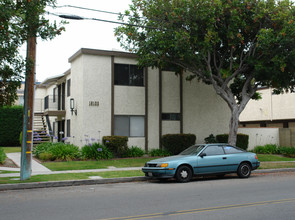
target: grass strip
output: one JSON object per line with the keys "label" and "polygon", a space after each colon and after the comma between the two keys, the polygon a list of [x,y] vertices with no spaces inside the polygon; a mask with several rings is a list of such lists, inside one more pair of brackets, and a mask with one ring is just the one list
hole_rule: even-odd
{"label": "grass strip", "polygon": [[14,180],[17,178],[8,177],[4,177],[0,178],[0,184],[8,184],[21,183],[42,182],[55,181],[72,180],[76,180],[89,179],[90,176],[99,176],[103,178],[110,178],[129,177],[144,176],[143,172],[139,170],[136,170],[132,171],[115,171],[99,172],[79,173],[72,173],[60,174],[40,175],[33,176],[28,180],[22,181],[18,180]]}
{"label": "grass strip", "polygon": [[13,173],[21,173],[18,171],[12,171],[0,170],[0,174],[4,174]]}
{"label": "grass strip", "polygon": [[283,162],[279,163],[281,162],[274,163],[262,162],[259,168],[257,169],[273,169],[288,168],[295,168],[295,162],[291,162],[285,163],[287,162]]}

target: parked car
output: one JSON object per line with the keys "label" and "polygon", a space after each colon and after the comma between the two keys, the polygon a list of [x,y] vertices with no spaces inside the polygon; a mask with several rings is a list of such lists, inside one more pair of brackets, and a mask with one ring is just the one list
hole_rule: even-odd
{"label": "parked car", "polygon": [[254,153],[248,152],[237,147],[226,144],[202,144],[200,145],[195,145],[188,148],[178,155],[152,160],[146,163],[142,170],[147,177],[162,178],[175,178],[179,182],[187,182],[191,180],[194,175],[202,175],[213,174],[221,177],[229,173],[236,173],[241,178],[248,178],[253,170],[257,169],[260,165],[256,154]]}

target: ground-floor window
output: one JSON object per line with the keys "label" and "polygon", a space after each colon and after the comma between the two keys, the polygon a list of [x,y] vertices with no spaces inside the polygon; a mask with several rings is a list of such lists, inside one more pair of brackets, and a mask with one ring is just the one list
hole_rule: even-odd
{"label": "ground-floor window", "polygon": [[145,120],[144,116],[129,116],[123,115],[125,116],[120,115],[116,115],[114,118],[114,135],[124,136],[133,137],[144,137],[145,135]]}

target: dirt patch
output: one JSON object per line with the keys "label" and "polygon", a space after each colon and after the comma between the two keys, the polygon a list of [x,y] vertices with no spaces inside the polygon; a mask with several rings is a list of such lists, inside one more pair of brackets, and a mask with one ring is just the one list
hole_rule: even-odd
{"label": "dirt patch", "polygon": [[5,164],[0,164],[0,167],[5,167],[16,168],[20,168],[10,159],[8,158],[7,157],[4,163]]}

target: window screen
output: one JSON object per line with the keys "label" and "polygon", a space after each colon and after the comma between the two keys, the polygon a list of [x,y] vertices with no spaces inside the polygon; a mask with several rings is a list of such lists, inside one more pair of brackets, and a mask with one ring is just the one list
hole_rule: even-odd
{"label": "window screen", "polygon": [[124,136],[133,137],[144,137],[145,130],[144,127],[145,123],[144,120],[144,116],[118,116],[118,115],[114,117],[114,135]]}

